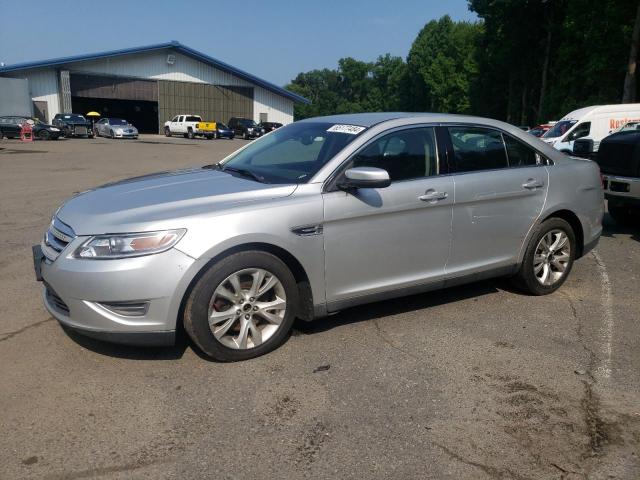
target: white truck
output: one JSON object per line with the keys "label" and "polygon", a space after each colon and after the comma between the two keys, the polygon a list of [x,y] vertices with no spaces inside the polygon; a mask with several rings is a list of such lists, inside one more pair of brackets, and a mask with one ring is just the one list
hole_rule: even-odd
{"label": "white truck", "polygon": [[[574,154],[574,142],[578,139],[590,140],[591,152],[580,151],[581,154],[591,153],[595,154],[598,150],[600,141],[622,125],[631,121],[640,120],[640,104],[617,104],[613,105],[606,105],[585,107],[571,112],[562,118],[540,138],[558,150],[570,154]],[[584,147],[586,142],[581,142]]]}
{"label": "white truck", "polygon": [[180,114],[182,115],[177,115],[171,120],[164,123],[164,132],[165,136],[169,137],[176,134],[182,135],[186,138],[194,139],[197,135],[208,139],[212,139],[216,137],[217,127],[216,122],[211,122],[203,121],[201,117],[197,115],[187,114]]}

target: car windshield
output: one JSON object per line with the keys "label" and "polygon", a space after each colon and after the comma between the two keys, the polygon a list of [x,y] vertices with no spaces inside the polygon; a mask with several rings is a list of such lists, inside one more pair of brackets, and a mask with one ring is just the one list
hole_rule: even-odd
{"label": "car windshield", "polygon": [[85,116],[72,114],[73,115],[65,115],[62,117],[64,120],[68,120],[78,122],[86,122]]}
{"label": "car windshield", "polygon": [[218,129],[222,129],[227,130],[228,128],[224,123],[218,122],[216,124]]}
{"label": "car windshield", "polygon": [[239,122],[242,125],[248,127],[253,127],[257,126],[256,122],[252,120],[248,119],[240,119]]}
{"label": "car windshield", "polygon": [[549,130],[542,136],[545,138],[554,138],[559,137],[563,135],[571,128],[577,123],[577,120],[566,120],[564,121],[560,121],[557,123]]}
{"label": "car windshield", "polygon": [[123,126],[128,125],[128,123],[126,120],[118,118],[110,118],[107,122],[111,125],[120,126],[118,125]]}
{"label": "car windshield", "polygon": [[623,132],[623,131],[638,130],[640,129],[640,122],[629,122],[627,123],[621,127],[620,127],[618,131]]}
{"label": "car windshield", "polygon": [[280,128],[256,141],[229,157],[222,165],[222,169],[236,169],[256,178],[264,179],[265,183],[306,183],[334,156],[366,129],[363,127],[322,122],[299,122]]}

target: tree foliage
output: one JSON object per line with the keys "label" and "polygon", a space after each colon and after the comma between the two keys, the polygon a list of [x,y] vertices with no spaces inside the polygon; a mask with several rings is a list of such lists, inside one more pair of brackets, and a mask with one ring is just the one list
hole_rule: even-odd
{"label": "tree foliage", "polygon": [[[375,62],[364,62],[351,58],[340,59],[337,69],[314,70],[300,74],[286,87],[311,100],[311,105],[295,105],[295,118],[350,112],[405,110],[479,114],[519,124],[529,124],[554,119],[575,108],[600,103],[619,103],[622,99],[626,75],[633,60],[633,33],[639,0],[469,0],[469,8],[480,17],[477,23],[456,22],[447,16],[428,22],[416,37],[405,60],[388,54],[378,57]],[[625,98],[637,97],[628,93]]]}

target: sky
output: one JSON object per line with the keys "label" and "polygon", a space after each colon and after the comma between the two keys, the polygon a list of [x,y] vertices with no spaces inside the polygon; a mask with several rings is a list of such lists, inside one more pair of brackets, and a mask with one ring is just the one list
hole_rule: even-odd
{"label": "sky", "polygon": [[339,59],[348,56],[365,61],[373,61],[381,54],[389,53],[405,58],[417,34],[428,21],[448,14],[455,20],[475,21],[476,15],[468,11],[466,0],[330,0],[317,1],[299,0],[235,0],[167,1],[163,0],[67,1],[32,0],[25,2],[10,0],[0,0],[0,61],[9,64],[154,44],[174,40],[278,85],[287,85],[299,72],[322,68],[336,68]]}

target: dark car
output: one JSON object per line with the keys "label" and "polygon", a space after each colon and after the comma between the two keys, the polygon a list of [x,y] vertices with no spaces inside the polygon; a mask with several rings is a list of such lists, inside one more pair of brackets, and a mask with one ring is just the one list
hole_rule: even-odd
{"label": "dark car", "polygon": [[214,138],[224,138],[233,139],[235,136],[234,130],[233,130],[222,122],[216,122],[216,132]]}
{"label": "dark car", "polygon": [[[606,137],[599,143],[599,147],[595,155],[595,160],[600,167],[603,183],[604,195],[607,200],[609,213],[618,223],[626,225],[638,225],[640,221],[640,130],[629,130],[615,133]],[[594,142],[590,139],[592,146],[586,145],[584,149],[592,151]]]}
{"label": "dark car", "polygon": [[264,131],[266,133],[270,132],[279,128],[283,126],[283,124],[282,123],[274,122],[261,122],[259,125]]}
{"label": "dark car", "polygon": [[241,136],[244,139],[257,138],[264,134],[264,132],[261,127],[257,125],[255,121],[247,118],[234,117],[230,119],[228,124],[229,128],[233,130],[235,135]]}
{"label": "dark car", "polygon": [[4,116],[0,118],[0,137],[15,138],[19,138],[22,124],[30,120],[32,123],[32,132],[33,138],[43,140],[57,140],[62,134],[61,130],[51,125],[46,124],[37,119],[32,119],[28,117],[18,116]]}
{"label": "dark car", "polygon": [[64,137],[80,137],[93,138],[94,135],[92,123],[86,119],[83,115],[71,113],[60,113],[55,115],[52,124],[56,127],[62,130]]}

